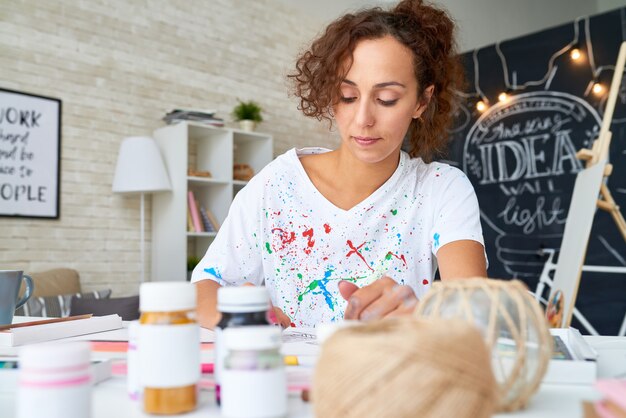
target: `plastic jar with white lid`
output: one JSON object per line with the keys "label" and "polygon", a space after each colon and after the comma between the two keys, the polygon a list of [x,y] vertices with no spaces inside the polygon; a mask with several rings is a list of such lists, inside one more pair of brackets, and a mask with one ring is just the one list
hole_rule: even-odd
{"label": "plastic jar with white lid", "polygon": [[285,417],[287,413],[287,385],[284,362],[280,353],[281,339],[281,327],[271,326],[252,326],[227,328],[223,332],[223,338],[225,346],[228,352],[225,358],[221,376],[222,388],[222,415],[231,418],[258,418]]}
{"label": "plastic jar with white lid", "polygon": [[19,385],[17,403],[17,418],[38,418],[43,416],[54,418],[86,418],[91,416],[91,353],[89,343],[85,342],[70,342],[66,343],[39,344],[23,347],[19,353]]}
{"label": "plastic jar with white lid", "polygon": [[140,288],[140,309],[141,313],[137,349],[139,361],[140,385],[143,389],[143,410],[149,414],[173,415],[191,411],[196,408],[198,397],[198,383],[200,376],[200,331],[196,319],[196,287],[188,282],[151,282],[142,284]]}

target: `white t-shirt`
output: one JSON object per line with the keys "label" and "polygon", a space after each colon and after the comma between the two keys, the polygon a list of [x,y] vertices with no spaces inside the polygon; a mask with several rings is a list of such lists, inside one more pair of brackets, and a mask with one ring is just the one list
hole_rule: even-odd
{"label": "white t-shirt", "polygon": [[462,171],[442,163],[424,163],[420,158],[412,159],[403,151],[396,171],[383,185],[363,201],[349,210],[340,209],[327,200],[313,185],[299,160],[299,155],[329,151],[318,147],[299,150],[293,149],[278,157],[253,178],[234,198],[228,215],[211,246],[192,274],[192,283],[209,278],[223,285],[240,285],[246,282],[267,286],[273,303],[290,317],[294,326],[309,326],[342,319],[347,302],[339,294],[337,283],[341,280],[349,280],[362,287],[385,274],[401,284],[410,285],[419,299],[429,289],[437,267],[435,255],[440,247],[455,240],[474,240],[483,243],[478,204],[472,185]]}

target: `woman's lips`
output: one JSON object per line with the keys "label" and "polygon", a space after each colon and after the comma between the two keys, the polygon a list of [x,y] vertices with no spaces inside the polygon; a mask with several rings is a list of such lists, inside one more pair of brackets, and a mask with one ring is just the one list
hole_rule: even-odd
{"label": "woman's lips", "polygon": [[378,137],[371,137],[357,136],[353,136],[353,138],[358,144],[366,146],[371,145],[375,143],[382,138]]}

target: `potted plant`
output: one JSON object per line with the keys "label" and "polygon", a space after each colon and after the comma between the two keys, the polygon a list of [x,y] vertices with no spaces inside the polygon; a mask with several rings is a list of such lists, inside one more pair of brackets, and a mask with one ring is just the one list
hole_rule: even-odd
{"label": "potted plant", "polygon": [[235,120],[239,122],[242,130],[251,131],[255,129],[257,123],[259,123],[263,121],[261,114],[262,109],[259,104],[253,101],[242,102],[242,101],[238,99],[239,104],[234,108],[232,113]]}
{"label": "potted plant", "polygon": [[194,255],[190,255],[187,259],[187,280],[190,281],[191,279],[191,275],[193,271],[196,266],[201,260],[200,258]]}

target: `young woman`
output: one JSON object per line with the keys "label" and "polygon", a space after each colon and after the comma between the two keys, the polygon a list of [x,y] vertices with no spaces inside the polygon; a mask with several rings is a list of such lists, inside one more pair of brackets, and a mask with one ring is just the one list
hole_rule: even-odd
{"label": "young woman", "polygon": [[[228,216],[210,248],[193,273],[192,281],[197,284],[200,324],[210,328],[220,319],[215,304],[219,286],[265,285],[269,290],[278,320],[282,325],[309,326],[345,318],[368,320],[411,312],[418,300],[429,288],[438,267],[442,280],[487,275],[477,199],[470,182],[460,170],[430,160],[446,146],[446,132],[454,102],[454,90],[459,88],[462,78],[453,43],[454,24],[444,12],[419,0],[404,0],[389,12],[377,8],[346,15],[331,23],[326,30],[297,61],[295,74],[290,75],[304,115],[335,122],[342,139],[336,151],[316,148],[290,150],[270,163],[235,197]],[[405,135],[410,143],[410,153],[400,151]]]}

